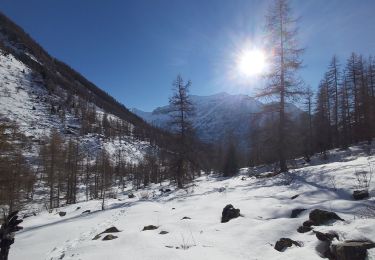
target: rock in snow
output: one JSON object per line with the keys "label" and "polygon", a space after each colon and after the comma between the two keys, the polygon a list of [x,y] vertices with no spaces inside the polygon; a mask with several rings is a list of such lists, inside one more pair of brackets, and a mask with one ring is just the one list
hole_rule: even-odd
{"label": "rock in snow", "polygon": [[118,237],[111,234],[106,235],[102,240],[104,241],[111,240],[118,238]]}
{"label": "rock in snow", "polygon": [[158,229],[158,227],[153,225],[147,225],[146,227],[145,225],[142,231],[153,230]]}
{"label": "rock in snow", "polygon": [[327,224],[333,221],[340,220],[340,221],[344,221],[343,219],[339,217],[336,213],[318,209],[314,209],[316,210],[311,211],[309,215],[309,218],[312,223],[317,226]]}
{"label": "rock in snow", "polygon": [[224,209],[223,209],[221,222],[224,223],[225,223],[232,219],[236,218],[240,216],[240,209],[235,209],[232,204],[227,204],[229,205],[226,205]]}
{"label": "rock in snow", "polygon": [[311,231],[312,229],[312,227],[304,226],[300,226],[297,230],[297,232],[301,233],[305,233]]}
{"label": "rock in snow", "polygon": [[300,248],[301,244],[289,238],[281,238],[276,242],[275,247],[274,245],[275,250],[282,252],[285,251],[286,248],[291,247],[294,245]]}
{"label": "rock in snow", "polygon": [[367,257],[367,249],[375,248],[375,243],[374,243],[370,241],[346,241],[346,242],[338,244],[332,246],[331,250],[334,257],[338,260],[365,260]]}
{"label": "rock in snow", "polygon": [[355,190],[353,193],[353,198],[356,200],[361,200],[365,199],[369,197],[369,193],[368,190]]}

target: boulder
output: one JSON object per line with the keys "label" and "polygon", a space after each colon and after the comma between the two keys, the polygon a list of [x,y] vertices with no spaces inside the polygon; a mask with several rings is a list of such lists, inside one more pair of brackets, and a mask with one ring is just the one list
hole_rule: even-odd
{"label": "boulder", "polygon": [[354,191],[353,192],[353,196],[354,200],[361,200],[365,199],[369,197],[369,193],[368,190],[356,190]]}
{"label": "boulder", "polygon": [[225,223],[232,219],[236,218],[240,216],[240,209],[236,209],[230,204],[229,204],[225,206],[222,212],[222,216],[221,223]]}
{"label": "boulder", "polygon": [[294,245],[300,247],[301,245],[301,244],[289,238],[280,238],[276,243],[274,247],[274,249],[281,252],[285,251],[286,248],[291,247]]}
{"label": "boulder", "polygon": [[102,240],[104,241],[111,240],[118,238],[118,237],[111,234],[106,235]]}
{"label": "boulder", "polygon": [[338,234],[334,232],[330,233],[323,233],[318,231],[314,231],[315,234],[318,240],[328,242],[330,242],[333,241],[336,237],[337,241],[339,238]]}
{"label": "boulder", "polygon": [[129,193],[131,194],[128,194],[128,198],[135,198],[135,195],[133,193]]}
{"label": "boulder", "polygon": [[158,229],[158,227],[153,225],[147,225],[146,227],[145,225],[142,231],[153,230]]}
{"label": "boulder", "polygon": [[296,208],[298,209],[293,209],[291,213],[291,216],[289,217],[293,218],[297,218],[302,212],[306,210],[307,209],[301,208]]}
{"label": "boulder", "polygon": [[312,229],[312,227],[306,226],[300,226],[297,230],[297,232],[301,233],[305,233],[311,231]]}
{"label": "boulder", "polygon": [[331,246],[331,251],[336,260],[365,260],[367,256],[367,249],[374,248],[375,248],[375,243],[374,243],[370,241],[345,241],[345,242]]}
{"label": "boulder", "polygon": [[59,214],[60,217],[62,217],[66,215],[66,212],[60,211]]}
{"label": "boulder", "polygon": [[330,222],[338,220],[343,221],[344,221],[343,219],[339,217],[336,213],[328,211],[318,209],[314,209],[316,210],[311,211],[309,215],[309,219],[313,222],[313,225],[318,225],[316,226],[327,224]]}

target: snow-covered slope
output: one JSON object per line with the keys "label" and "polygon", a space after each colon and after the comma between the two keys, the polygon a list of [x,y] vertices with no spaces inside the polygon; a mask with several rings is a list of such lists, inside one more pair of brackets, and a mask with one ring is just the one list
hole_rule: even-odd
{"label": "snow-covered slope", "polygon": [[[65,64],[52,57],[18,26],[0,12],[0,121],[16,122],[19,131],[31,141],[31,148],[28,154],[31,158],[37,154],[39,146],[45,137],[49,135],[52,129],[56,129],[66,140],[78,137],[83,150],[91,156],[95,156],[97,152],[104,148],[112,155],[120,150],[126,162],[137,163],[142,159],[145,152],[150,147],[148,135],[155,130],[113,98]],[[129,130],[121,136],[106,136],[104,129],[101,125],[104,114],[114,124],[120,124],[122,128]],[[87,117],[88,111],[94,111],[94,120],[86,124],[90,130],[81,131],[84,121]],[[143,133],[142,137],[137,136],[135,129]]]}
{"label": "snow-covered slope", "polygon": [[[52,128],[59,130],[64,135],[68,137],[77,136],[74,131],[79,131],[80,127],[80,120],[67,110],[64,116],[64,120],[57,114],[51,114],[50,101],[46,103],[46,100],[52,100],[57,104],[61,103],[61,96],[48,93],[40,76],[23,63],[15,58],[12,54],[6,54],[0,50],[0,117],[4,120],[10,120],[16,123],[19,127],[19,131],[36,144],[38,144],[44,137],[48,136]],[[111,154],[114,154],[118,149],[122,150],[126,161],[135,163],[142,159],[145,151],[150,145],[146,142],[142,142],[129,136],[124,136],[121,141],[118,139],[111,140],[97,134],[90,134],[79,137],[81,145],[93,155],[103,147]],[[103,114],[103,110],[97,108],[98,115]],[[119,119],[115,116],[110,114],[109,117],[114,120]],[[35,153],[39,147],[37,145],[33,147]],[[60,93],[65,91],[63,89],[59,89]]]}
{"label": "snow-covered slope", "polygon": [[[227,179],[204,175],[184,190],[175,190],[168,193],[160,194],[158,186],[135,192],[136,198],[128,199],[126,191],[116,199],[108,200],[106,211],[100,211],[101,201],[84,202],[59,209],[68,213],[62,218],[56,212],[50,213],[44,212],[39,215],[30,217],[24,220],[24,230],[16,234],[16,241],[10,252],[10,259],[16,260],[31,259],[79,259],[83,260],[120,259],[142,260],[169,259],[206,259],[260,260],[275,259],[321,259],[316,250],[318,240],[313,232],[299,233],[295,230],[308,218],[309,211],[317,208],[336,212],[345,221],[314,227],[314,231],[336,231],[341,241],[353,239],[366,239],[375,240],[375,218],[369,216],[368,206],[374,207],[374,185],[370,189],[371,198],[363,201],[354,201],[350,196],[356,185],[355,170],[368,169],[369,165],[375,166],[375,156],[368,156],[358,147],[354,147],[345,152],[336,150],[331,152],[331,161],[322,162],[318,157],[313,157],[311,164],[291,171],[290,175],[258,179],[245,169],[236,177]],[[243,216],[232,220],[227,223],[219,223],[223,207],[229,203],[240,209]],[[301,243],[302,247],[292,247],[283,252],[278,252],[273,248],[276,241],[282,237],[288,237]],[[117,227],[121,232],[112,234],[119,238],[110,241],[92,240],[95,236],[111,226]],[[296,208],[308,209],[296,218],[290,218],[291,211]],[[156,230],[142,231],[145,225],[159,226]],[[375,259],[375,249],[370,249],[368,259]],[[92,210],[89,214],[81,213],[86,210]],[[161,231],[170,232],[162,235]],[[297,198],[291,199],[296,194]]]}

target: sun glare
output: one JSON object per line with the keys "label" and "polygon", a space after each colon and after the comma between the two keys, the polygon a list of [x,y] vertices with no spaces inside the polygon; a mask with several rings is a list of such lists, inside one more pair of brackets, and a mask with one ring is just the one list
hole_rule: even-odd
{"label": "sun glare", "polygon": [[248,50],[244,51],[239,55],[238,60],[238,69],[239,71],[242,75],[247,77],[254,76],[261,74],[264,70],[266,65],[266,61],[264,53],[260,50],[258,49],[254,49],[252,50]]}

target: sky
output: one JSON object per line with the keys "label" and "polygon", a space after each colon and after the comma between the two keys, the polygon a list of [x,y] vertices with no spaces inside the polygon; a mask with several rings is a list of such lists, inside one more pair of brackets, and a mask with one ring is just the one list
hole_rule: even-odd
{"label": "sky", "polygon": [[[263,48],[265,15],[271,0],[67,0],[0,0],[0,10],[18,24],[52,55],[66,63],[128,107],[150,111],[159,106],[166,105],[172,93],[172,82],[179,73],[186,80],[192,80],[190,92],[195,95],[209,95],[221,92],[253,95],[261,80],[257,75],[251,78],[240,76],[236,65],[238,53],[249,46]],[[352,51],[365,55],[375,54],[375,0],[290,0],[294,15],[300,17],[298,38],[301,47],[306,49],[303,58],[305,67],[299,72],[305,81],[315,89],[321,79],[332,57],[335,53],[343,64]]]}

